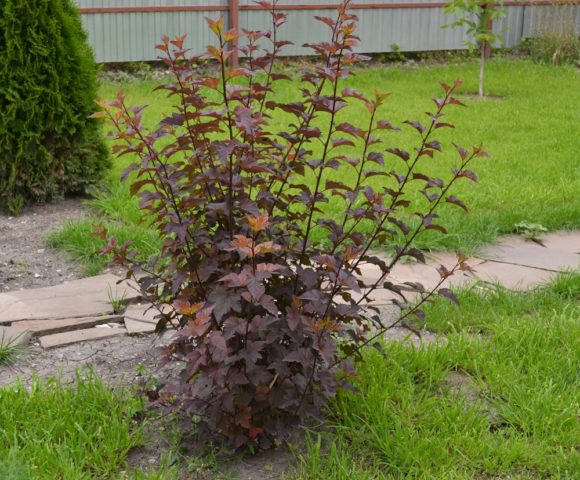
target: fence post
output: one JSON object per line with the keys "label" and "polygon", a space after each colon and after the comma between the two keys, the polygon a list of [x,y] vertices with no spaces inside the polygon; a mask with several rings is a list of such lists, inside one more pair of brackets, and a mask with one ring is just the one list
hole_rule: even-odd
{"label": "fence post", "polygon": [[[484,56],[487,59],[491,58],[492,54],[492,47],[491,43],[488,42],[485,46]],[[493,28],[493,20],[490,18],[488,18],[486,27],[490,32]]]}
{"label": "fence post", "polygon": [[[239,32],[239,0],[229,0],[228,22],[229,30],[233,29],[237,32]],[[230,43],[230,47],[232,51],[230,58],[230,64],[233,68],[237,68],[239,64],[238,39],[237,38]]]}

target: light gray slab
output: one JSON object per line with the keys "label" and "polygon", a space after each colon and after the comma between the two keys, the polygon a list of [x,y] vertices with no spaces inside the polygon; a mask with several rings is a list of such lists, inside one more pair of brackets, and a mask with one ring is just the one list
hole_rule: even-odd
{"label": "light gray slab", "polygon": [[553,249],[574,254],[580,254],[580,231],[572,231],[568,232],[556,232],[542,235],[541,240],[544,245],[549,249]]}
{"label": "light gray slab", "polygon": [[549,248],[515,237],[508,237],[500,241],[499,245],[488,246],[481,250],[480,257],[489,260],[510,264],[536,268],[557,272],[561,272],[580,268],[580,255],[566,251],[553,248]]}
{"label": "light gray slab", "polygon": [[48,335],[40,337],[39,340],[41,347],[46,349],[59,347],[82,342],[97,340],[119,336],[127,335],[127,330],[124,328],[96,328],[92,328]]}
{"label": "light gray slab", "polygon": [[29,329],[36,336],[58,333],[69,331],[84,329],[112,322],[118,322],[122,320],[122,317],[118,315],[105,315],[101,316],[96,316],[67,319],[53,319],[27,320],[15,322],[11,325],[21,328]]}
{"label": "light gray slab", "polygon": [[129,318],[125,318],[125,327],[129,335],[140,334],[151,333],[155,332],[156,324],[148,322],[143,322],[135,320]]}
{"label": "light gray slab", "polygon": [[517,265],[495,262],[486,262],[476,267],[478,278],[489,283],[499,284],[508,289],[515,290],[529,290],[543,284],[548,283],[556,277],[557,272]]}
{"label": "light gray slab", "polygon": [[0,294],[0,324],[23,320],[55,318],[69,318],[93,316],[113,313],[111,305],[111,299],[123,299],[128,301],[137,298],[137,292],[131,288],[127,283],[117,284],[119,277],[108,274],[77,280],[51,287],[10,292]]}
{"label": "light gray slab", "polygon": [[[125,319],[129,319],[134,320],[141,322],[151,323],[156,325],[158,322],[160,313],[157,308],[153,308],[148,304],[137,304],[135,305],[129,305],[125,311],[123,315]],[[168,312],[171,310],[171,306],[167,305],[163,305],[160,309],[164,312]]]}
{"label": "light gray slab", "polygon": [[[401,261],[396,264],[386,280],[396,284],[401,284],[405,282],[422,283],[426,289],[432,288],[440,282],[441,277],[437,270],[440,265],[445,266],[449,271],[456,265],[457,261],[456,255],[452,253],[440,252],[442,253],[429,254],[426,265],[417,262],[407,263]],[[361,273],[364,280],[369,284],[376,281],[380,277],[382,273],[378,267],[370,264],[361,265]],[[471,281],[472,276],[458,271],[454,276],[448,278],[442,286],[459,286]],[[477,258],[469,258],[466,263],[473,268],[485,261]],[[385,256],[384,260],[388,264],[389,260]]]}

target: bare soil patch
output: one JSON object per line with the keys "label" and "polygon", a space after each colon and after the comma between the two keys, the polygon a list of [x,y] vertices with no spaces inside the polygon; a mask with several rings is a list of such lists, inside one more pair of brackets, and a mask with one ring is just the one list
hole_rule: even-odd
{"label": "bare soil patch", "polygon": [[74,198],[58,203],[29,206],[20,216],[9,216],[0,212],[0,291],[6,291],[51,286],[82,277],[82,269],[68,260],[66,254],[47,248],[45,244],[46,236],[64,222],[81,218],[87,214],[86,210],[82,205],[80,199]]}

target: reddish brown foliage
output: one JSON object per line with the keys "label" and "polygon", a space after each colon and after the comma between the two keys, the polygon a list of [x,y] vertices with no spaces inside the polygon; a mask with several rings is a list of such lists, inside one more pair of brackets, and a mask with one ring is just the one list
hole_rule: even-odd
{"label": "reddish brown foliage", "polygon": [[[159,329],[170,323],[180,329],[177,339],[163,352],[166,359],[185,363],[181,384],[166,388],[161,398],[173,401],[198,419],[203,430],[224,435],[237,447],[251,443],[266,447],[286,433],[288,425],[306,416],[318,416],[323,406],[341,388],[348,388],[355,373],[351,359],[386,330],[376,310],[365,305],[376,287],[390,288],[404,299],[401,289],[387,280],[392,267],[405,255],[424,261],[423,255],[411,245],[419,233],[431,229],[445,231],[436,221],[438,205],[446,202],[465,208],[464,203],[447,192],[460,177],[475,178],[466,168],[472,159],[485,153],[477,146],[470,153],[458,146],[459,163],[447,182],[419,172],[420,163],[440,153],[443,146],[433,137],[438,129],[453,126],[441,120],[449,105],[460,103],[452,96],[459,83],[445,85],[426,124],[405,122],[418,132],[419,146],[411,151],[385,147],[377,132],[399,129],[380,117],[380,108],[388,95],[369,97],[352,89],[340,89],[341,82],[351,75],[351,67],[366,59],[352,50],[357,44],[356,17],[348,9],[350,1],[343,1],[335,19],[320,18],[330,29],[330,40],[309,46],[320,56],[320,62],[301,75],[301,102],[278,103],[272,93],[287,76],[273,72],[279,53],[287,42],[277,40],[277,32],[287,17],[272,6],[272,31],[242,31],[240,52],[247,58],[244,67],[228,69],[228,43],[237,37],[236,31],[225,32],[222,20],[208,22],[219,43],[203,55],[190,57],[184,46],[184,38],[166,39],[158,46],[176,81],[159,87],[177,100],[177,109],[150,132],[142,126],[143,107],[128,108],[122,95],[102,107],[116,128],[116,153],[138,157],[125,174],[133,173],[131,191],[138,196],[146,219],[163,241],[160,255],[147,264],[137,263],[129,245],[119,246],[112,238],[104,252],[114,254],[117,262],[131,267],[129,275],[137,275],[144,297],[158,307],[165,303],[173,307],[161,315]],[[354,123],[337,121],[337,114],[357,102],[363,104],[369,116]],[[338,220],[325,217],[321,206],[333,197],[344,204],[344,216]],[[362,282],[360,267],[367,262],[378,266],[383,275],[370,286]],[[427,200],[421,211],[404,195],[410,185],[420,184]],[[272,125],[273,111],[282,110],[295,119],[280,133]],[[395,246],[390,263],[368,254],[372,245]],[[218,75],[198,74],[197,63],[209,59],[219,64]],[[315,228],[327,231],[327,247],[321,248],[310,241]],[[338,168],[353,171],[348,185],[332,179]],[[453,270],[441,269],[442,281],[456,269],[467,269],[462,256]],[[405,221],[413,211],[422,221],[411,227]],[[367,179],[380,175],[381,188],[372,188]],[[374,226],[370,235],[359,234],[362,223]],[[421,285],[413,285],[425,300],[437,292],[424,292]],[[423,317],[417,305],[404,313]],[[453,298],[449,290],[440,289],[439,294]],[[261,50],[268,41],[272,49]]]}

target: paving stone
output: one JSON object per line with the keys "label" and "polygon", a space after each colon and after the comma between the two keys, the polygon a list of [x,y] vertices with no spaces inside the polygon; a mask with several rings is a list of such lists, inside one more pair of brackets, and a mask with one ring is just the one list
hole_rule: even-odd
{"label": "paving stone", "polygon": [[[154,318],[161,314],[159,312],[156,308],[150,308],[150,305],[137,304],[137,305],[129,305],[123,315],[125,319],[129,319],[147,323],[157,324],[160,318]],[[168,311],[172,308],[169,306],[162,307],[162,311]]]}
{"label": "paving stone", "polygon": [[[431,290],[440,282],[441,278],[436,265],[408,264],[399,264],[394,267],[390,277],[390,281],[397,284],[402,284],[406,282],[417,283],[421,283],[426,290]],[[441,287],[457,287],[473,281],[472,275],[461,272],[457,272],[456,274],[446,279],[441,285]],[[455,265],[447,263],[446,267],[450,270]]]}
{"label": "paving stone", "polygon": [[124,328],[99,328],[95,327],[93,328],[85,329],[53,334],[40,337],[39,340],[41,347],[47,349],[65,346],[71,344],[108,338],[119,336],[127,335],[127,330]]}
{"label": "paving stone", "polygon": [[149,322],[143,322],[135,320],[129,318],[125,318],[125,327],[129,335],[149,333],[155,332],[156,324]]}
{"label": "paving stone", "polygon": [[498,283],[508,289],[517,290],[529,290],[541,284],[547,283],[554,279],[557,273],[551,271],[523,266],[496,262],[486,262],[476,267],[476,273],[477,277],[484,281],[492,283]]}
{"label": "paving stone", "polygon": [[19,346],[28,344],[32,335],[32,333],[28,330],[23,328],[0,326],[0,347],[11,346]]}
{"label": "paving stone", "polygon": [[[398,263],[393,269],[387,280],[398,284],[406,282],[421,283],[427,289],[432,288],[438,283],[441,277],[437,271],[437,269],[441,264],[450,270],[457,264],[457,258],[455,254],[442,252],[431,255],[427,258],[427,264],[414,263]],[[362,276],[368,283],[376,281],[382,275],[379,267],[372,265],[362,265],[361,270]],[[455,286],[464,284],[472,280],[472,275],[459,272],[448,280],[441,286],[447,286],[451,285]],[[485,261],[477,258],[470,258],[467,262],[471,267],[475,267]]]}
{"label": "paving stone", "polygon": [[124,298],[128,301],[137,298],[137,293],[126,283],[115,285],[120,278],[110,274],[97,276],[73,281],[52,287],[9,292],[0,294],[0,324],[23,320],[84,317],[113,313],[109,298]]}
{"label": "paving stone", "polygon": [[571,231],[569,232],[556,232],[544,235],[542,235],[541,240],[547,249],[552,249],[570,253],[580,254],[580,231]]}
{"label": "paving stone", "polygon": [[89,328],[94,326],[122,320],[122,317],[118,315],[104,315],[102,316],[96,316],[76,318],[61,319],[26,320],[12,323],[12,325],[21,328],[29,329],[35,336],[58,333]]}
{"label": "paving stone", "polygon": [[547,248],[518,237],[511,236],[505,237],[496,245],[489,246],[481,249],[480,257],[484,259],[503,263],[536,268],[559,272],[580,268],[580,255],[566,251],[553,248]]}

